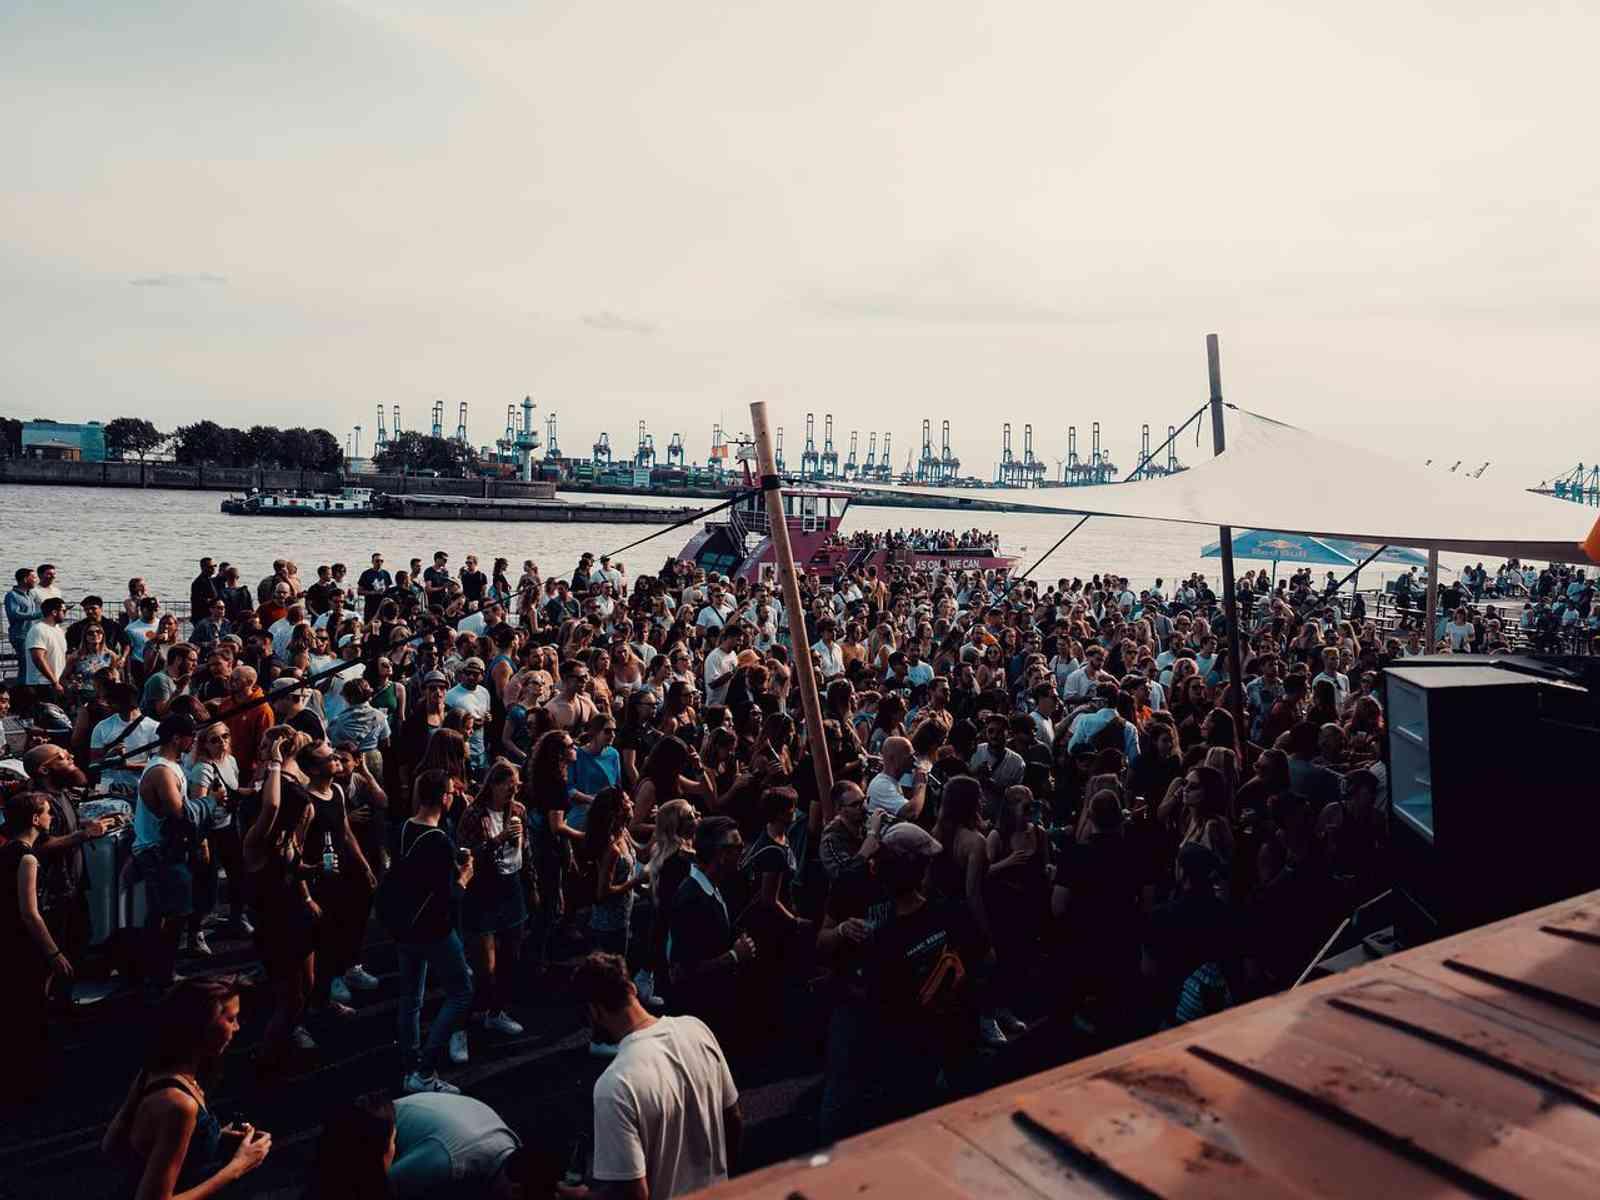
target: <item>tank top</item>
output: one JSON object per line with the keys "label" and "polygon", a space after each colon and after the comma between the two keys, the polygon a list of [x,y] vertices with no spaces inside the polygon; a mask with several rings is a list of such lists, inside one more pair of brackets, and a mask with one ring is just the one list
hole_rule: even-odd
{"label": "tank top", "polygon": [[[634,890],[629,890],[611,895],[605,901],[595,904],[591,910],[591,929],[599,931],[614,931],[628,929],[636,894]],[[632,879],[638,870],[637,858],[630,839],[625,839],[625,847],[613,860],[611,880],[612,885],[620,885]]]}
{"label": "tank top", "polygon": [[[213,1175],[221,1167],[222,1131],[220,1121],[186,1082],[170,1075],[147,1082],[141,1089],[135,1111],[145,1098],[165,1090],[177,1090],[192,1099],[198,1107],[194,1128],[174,1188],[175,1194],[192,1189]],[[136,1157],[129,1146],[124,1154],[126,1185],[121,1193],[130,1198],[136,1196],[146,1165],[145,1161]]]}
{"label": "tank top", "polygon": [[[163,841],[163,820],[150,810],[141,795],[136,800],[133,821],[134,836],[133,853],[156,849]],[[149,761],[140,776],[140,791],[144,779],[154,772],[169,771],[174,774],[181,794],[187,796],[188,780],[181,764],[158,754]]]}

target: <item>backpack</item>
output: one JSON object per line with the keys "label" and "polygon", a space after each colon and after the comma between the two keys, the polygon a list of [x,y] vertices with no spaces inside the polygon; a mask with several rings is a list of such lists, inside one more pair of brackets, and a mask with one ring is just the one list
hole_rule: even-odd
{"label": "backpack", "polygon": [[398,943],[411,944],[417,941],[415,933],[433,898],[434,890],[417,878],[417,870],[413,856],[418,845],[432,833],[449,838],[443,829],[435,827],[419,834],[400,858],[393,863],[389,872],[380,883],[374,897],[376,915],[386,930]]}

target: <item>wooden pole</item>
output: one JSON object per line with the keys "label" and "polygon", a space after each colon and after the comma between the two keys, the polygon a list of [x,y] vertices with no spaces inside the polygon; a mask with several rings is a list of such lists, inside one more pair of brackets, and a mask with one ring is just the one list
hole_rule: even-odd
{"label": "wooden pole", "polygon": [[1435,653],[1437,640],[1438,592],[1438,581],[1439,561],[1437,548],[1429,550],[1428,560],[1425,608],[1425,633],[1423,641],[1423,655],[1431,655]]}
{"label": "wooden pole", "polygon": [[776,470],[772,436],[765,401],[754,401],[751,405],[752,426],[759,474],[767,511],[779,578],[790,634],[794,683],[799,692],[811,751],[819,800],[826,811],[831,805],[832,771],[823,724],[823,713],[805,625],[805,616],[785,516],[781,481]]}
{"label": "wooden pole", "polygon": [[[1227,626],[1227,645],[1231,708],[1237,738],[1241,747],[1248,741],[1249,731],[1244,719],[1243,696],[1244,684],[1231,526],[1219,526],[1224,610]],[[1215,456],[1223,454],[1226,439],[1220,369],[1220,348],[1217,334],[1208,334],[1206,340],[1210,394],[1210,405]]]}

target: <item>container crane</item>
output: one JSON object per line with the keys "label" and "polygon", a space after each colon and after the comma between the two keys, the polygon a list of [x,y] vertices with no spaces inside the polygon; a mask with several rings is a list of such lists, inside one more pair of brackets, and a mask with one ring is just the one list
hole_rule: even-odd
{"label": "container crane", "polygon": [[950,421],[946,418],[942,423],[942,451],[940,460],[941,480],[946,482],[955,480],[959,476],[960,460],[952,452],[950,438]]}
{"label": "container crane", "polygon": [[847,458],[843,468],[843,479],[853,479],[859,474],[860,468],[858,460],[858,431],[852,430],[850,436],[850,446]]}
{"label": "container crane", "polygon": [[463,401],[459,403],[458,424],[455,435],[455,440],[462,446],[468,446],[467,418],[468,406],[467,402]]}
{"label": "container crane", "polygon": [[891,433],[887,431],[884,434],[883,451],[877,470],[877,477],[879,481],[888,482],[892,479],[892,460]]}
{"label": "container crane", "polygon": [[385,412],[383,403],[379,402],[377,406],[377,423],[375,437],[374,456],[381,454],[388,444],[388,435],[385,425]]}
{"label": "container crane", "polygon": [[598,439],[592,448],[592,456],[595,466],[611,466],[613,462],[613,455],[607,432],[601,432]]}
{"label": "container crane", "polygon": [[1001,457],[996,469],[995,481],[1003,486],[1011,486],[1015,484],[1016,464],[1013,456],[1011,426],[1007,421],[1003,425]]}
{"label": "container crane", "polygon": [[443,427],[444,403],[441,399],[434,402],[432,408],[431,437],[443,439]]}
{"label": "container crane", "polygon": [[781,476],[787,471],[783,451],[784,429],[780,425],[776,431],[776,438],[774,464],[776,473]]}
{"label": "container crane", "polygon": [[825,414],[825,430],[823,451],[820,457],[820,474],[823,479],[837,479],[839,472],[839,458],[833,442],[833,419],[831,414]]}
{"label": "container crane", "polygon": [[557,415],[556,411],[551,411],[546,417],[546,441],[545,458],[550,459],[556,459],[561,457],[558,440],[558,428]]}
{"label": "container crane", "polygon": [[921,454],[917,464],[915,480],[920,483],[938,483],[940,474],[939,461],[933,454],[931,439],[931,422],[925,417],[922,422],[921,435]]}
{"label": "container crane", "polygon": [[877,470],[877,433],[874,431],[869,433],[869,439],[868,450],[862,472],[863,477],[869,479],[875,479]]}
{"label": "container crane", "polygon": [[642,419],[638,423],[638,443],[634,460],[635,469],[646,470],[653,469],[656,461],[656,454],[653,442],[653,435],[646,432],[646,423]]}
{"label": "container crane", "polygon": [[397,440],[401,432],[401,410],[399,404],[394,404],[392,411],[393,415],[392,430],[392,434]]}
{"label": "container crane", "polygon": [[681,433],[674,432],[671,436],[667,450],[667,467],[681,469],[685,467],[685,448]]}
{"label": "container crane", "polygon": [[1043,482],[1047,472],[1044,462],[1035,456],[1031,423],[1025,423],[1024,430],[1023,455],[1021,465],[1021,475],[1024,486],[1035,487]]}
{"label": "container crane", "polygon": [[805,444],[801,459],[801,478],[806,479],[815,479],[818,474],[819,457],[814,440],[814,414],[808,412],[806,416],[806,429]]}

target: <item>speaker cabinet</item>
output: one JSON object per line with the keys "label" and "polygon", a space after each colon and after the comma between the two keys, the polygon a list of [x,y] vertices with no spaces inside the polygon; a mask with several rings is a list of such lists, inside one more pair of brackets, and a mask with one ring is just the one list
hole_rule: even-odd
{"label": "speaker cabinet", "polygon": [[[1594,838],[1600,826],[1595,767],[1600,735],[1584,718],[1591,712],[1585,688],[1484,663],[1451,663],[1447,659],[1414,661],[1385,671],[1389,733],[1390,827],[1396,886],[1437,922],[1436,934],[1455,932],[1600,886],[1600,859]],[[1408,930],[1410,944],[1423,939],[1424,929]]]}

